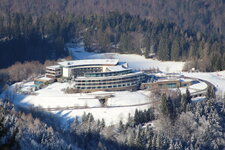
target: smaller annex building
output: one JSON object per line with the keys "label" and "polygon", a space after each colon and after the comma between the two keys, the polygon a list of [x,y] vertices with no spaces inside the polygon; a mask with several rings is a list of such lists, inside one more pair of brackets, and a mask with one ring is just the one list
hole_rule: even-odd
{"label": "smaller annex building", "polygon": [[42,88],[42,87],[52,83],[56,80],[54,78],[50,78],[46,76],[44,77],[34,79],[34,87],[33,85],[34,89],[38,89]]}
{"label": "smaller annex building", "polygon": [[53,65],[55,66],[50,66],[46,67],[46,77],[53,78],[57,78],[62,76],[62,69],[60,65]]}
{"label": "smaller annex building", "polygon": [[159,89],[168,88],[176,88],[187,87],[192,85],[198,83],[198,81],[192,79],[176,78],[167,78],[165,79],[159,79],[154,82],[142,83],[141,88],[142,89],[157,89],[161,88]]}
{"label": "smaller annex building", "polygon": [[133,69],[129,68],[127,63],[121,62],[117,59],[89,59],[85,60],[76,60],[70,61],[58,62],[58,65],[46,67],[46,77],[57,79],[58,78],[65,78],[70,79],[75,81],[75,85],[74,88],[82,92],[101,91],[127,90],[134,90],[139,88],[141,84],[146,78],[146,77],[142,72],[138,71],[134,71]]}

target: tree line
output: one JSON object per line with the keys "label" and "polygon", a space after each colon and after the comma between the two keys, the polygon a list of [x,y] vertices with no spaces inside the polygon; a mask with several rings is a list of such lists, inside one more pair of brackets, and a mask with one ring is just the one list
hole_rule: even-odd
{"label": "tree line", "polygon": [[224,60],[225,62],[225,55],[224,53],[225,49],[223,40],[216,38],[211,35],[207,35],[199,31],[195,33],[192,29],[183,30],[173,23],[164,21],[156,23],[145,19],[143,19],[138,16],[133,16],[129,14],[110,13],[109,15],[101,16],[92,15],[91,17],[87,17],[83,19],[82,26],[85,26],[85,32],[83,32],[84,43],[87,50],[99,50],[102,52],[108,52],[131,53],[145,55],[145,57],[150,57],[154,52],[160,60],[181,60],[188,61],[192,62],[187,64],[185,69],[188,70],[191,68],[195,68],[204,71],[212,71],[221,70],[225,69]]}
{"label": "tree line", "polygon": [[15,13],[10,15],[6,17],[4,16],[0,16],[0,50],[1,48],[0,55],[0,68],[6,68],[18,61],[20,62],[31,61],[38,61],[42,63],[46,60],[54,60],[63,57],[68,56],[68,52],[64,48],[65,43],[73,34],[73,29],[70,29],[75,26],[70,27],[71,25],[65,23],[61,17],[61,19],[54,15],[46,16],[38,18],[34,18],[28,14],[21,14]]}
{"label": "tree line", "polygon": [[224,0],[217,0],[213,1],[209,0],[187,0],[189,1],[182,0],[172,0],[168,1],[162,0],[155,1],[157,0],[131,0],[133,1],[125,0],[112,0],[114,1],[106,0],[48,0],[47,2],[44,0],[31,0],[27,1],[17,0],[1,0],[0,5],[0,14],[6,16],[12,13],[16,13],[31,14],[35,17],[48,15],[53,13],[58,14],[65,16],[71,15],[82,16],[88,16],[93,14],[102,15],[109,14],[107,13],[117,11],[120,13],[129,13],[132,15],[138,15],[144,18],[150,19],[155,22],[164,20],[175,23],[181,27],[184,31],[188,28],[192,28],[196,31],[200,31],[207,34],[207,35],[212,34],[224,37],[225,33],[224,15],[224,11],[225,4]]}
{"label": "tree line", "polygon": [[186,149],[225,149],[225,139],[224,135],[225,129],[224,123],[225,119],[225,100],[222,98],[218,98],[214,97],[213,91],[210,86],[207,93],[207,100],[196,103],[191,101],[188,88],[185,95],[178,95],[176,98],[163,94],[159,100],[159,105],[144,111],[136,110],[135,115],[131,117],[129,114],[128,121],[124,124],[121,120],[119,124],[107,126],[104,120],[96,120],[91,113],[85,113],[80,117],[75,118],[71,123],[69,128],[61,127],[60,124],[60,119],[47,112],[40,112],[36,110],[29,110],[21,108],[18,110],[15,109],[13,104],[3,100],[0,104],[0,148],[21,149],[99,149],[119,149],[127,150],[132,149],[136,150],[143,149],[171,149],[175,150]]}
{"label": "tree line", "polygon": [[[196,2],[192,1],[184,2],[174,0],[165,5],[159,1],[155,2],[133,1],[134,5],[128,7],[123,11],[119,9],[115,11],[115,5],[118,1],[108,2],[106,6],[103,1],[86,1],[65,0],[63,1],[49,1],[45,3],[38,2],[35,0],[18,2],[14,0],[7,1],[3,0],[0,4],[1,9],[0,14],[0,68],[5,68],[13,64],[17,61],[26,61],[37,60],[43,63],[47,59],[56,59],[68,55],[64,48],[65,43],[74,39],[77,41],[84,40],[86,49],[90,50],[97,49],[103,52],[113,52],[141,54],[149,57],[153,53],[157,54],[157,57],[162,60],[189,60],[192,62],[186,65],[186,69],[195,68],[204,71],[212,71],[223,70],[225,58],[224,51],[224,40],[223,31],[224,26],[222,21],[224,16],[218,14],[223,14],[224,9],[222,9],[224,4],[223,0],[215,1],[200,1]],[[193,17],[185,16],[172,18],[164,13],[171,7],[183,8],[179,11],[192,12]],[[151,14],[145,15],[142,11],[146,10],[142,7],[147,7],[153,10],[159,7],[161,11],[157,11],[159,17],[154,19],[154,10]],[[130,3],[125,0],[120,2],[127,6]],[[103,9],[97,9],[93,10],[94,7],[98,8],[101,5]],[[85,3],[87,8],[80,10]],[[109,11],[102,11],[109,7]],[[196,12],[190,9],[195,8]],[[150,15],[153,19],[148,19]],[[195,18],[195,22],[191,19]],[[159,15],[162,12],[164,15]]]}

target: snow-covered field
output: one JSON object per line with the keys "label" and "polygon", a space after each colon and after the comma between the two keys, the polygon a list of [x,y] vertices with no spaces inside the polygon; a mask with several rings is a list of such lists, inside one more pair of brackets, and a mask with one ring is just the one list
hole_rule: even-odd
{"label": "snow-covered field", "polygon": [[112,108],[99,108],[91,109],[73,110],[55,111],[52,113],[56,113],[58,115],[66,117],[66,119],[70,119],[75,117],[76,116],[81,117],[84,112],[88,113],[92,113],[95,119],[100,119],[104,118],[106,125],[118,124],[120,120],[124,122],[122,123],[126,123],[129,115],[129,113],[132,117],[134,114],[136,109],[140,110],[144,110],[149,108],[152,105],[148,104],[150,105],[137,106],[133,107]]}
{"label": "snow-covered field", "polygon": [[[64,93],[63,89],[73,86],[73,83],[60,83],[56,82],[42,89],[35,92],[35,95],[27,95],[19,94],[14,97],[14,104],[25,107],[30,106],[42,108],[47,109],[51,108],[52,109],[57,109],[52,112],[66,119],[70,119],[76,117],[81,117],[85,111],[86,113],[91,112],[95,118],[101,120],[103,117],[107,125],[116,124],[121,120],[126,123],[129,114],[134,115],[136,109],[143,110],[149,108],[151,105],[150,91],[146,90],[141,90],[133,92],[127,91],[105,92],[102,91],[90,93],[86,93],[68,94]],[[206,83],[200,81],[200,83],[190,86],[189,89],[191,93],[200,90],[207,88]],[[24,84],[20,83],[15,84],[11,87],[21,87],[21,91],[29,91],[33,84],[33,82],[29,82]],[[109,98],[106,104],[107,108],[101,107],[101,103],[99,101],[95,96],[100,96],[109,95],[113,95],[113,97]],[[85,109],[75,109],[69,110],[68,107],[72,107],[76,108],[79,106],[85,106]],[[184,93],[186,92],[186,88],[181,88],[181,92]],[[194,101],[199,101],[199,99],[194,99]],[[140,106],[134,106],[139,104]],[[140,104],[145,104],[141,105]]]}
{"label": "snow-covered field", "polygon": [[[113,95],[113,97],[109,98],[109,99],[106,104],[108,106],[119,106],[134,105],[148,103],[149,101],[149,91],[139,90],[141,91],[134,92],[126,91],[106,92],[102,91],[90,93],[67,94],[62,90],[73,85],[69,83],[62,83],[56,82],[44,88],[37,91],[36,91],[34,95],[25,95],[21,100],[20,96],[16,96],[14,102],[19,105],[29,104],[30,105],[38,106],[44,108],[70,107],[75,106],[99,107],[101,106],[99,100],[95,97],[98,96]],[[33,84],[33,82],[29,82],[23,85],[22,86],[21,91],[25,91],[30,89],[30,88]]]}
{"label": "snow-covered field", "polygon": [[174,72],[178,73],[182,71],[184,64],[184,62],[180,62],[166,61],[163,62],[158,60],[152,59],[147,59],[143,56],[132,54],[127,54],[109,53],[100,53],[86,52],[82,46],[74,47],[74,45],[70,45],[68,48],[70,52],[74,59],[97,59],[110,58],[119,59],[119,61],[126,62],[128,63],[129,67],[130,67],[137,70],[141,70],[154,69],[152,68],[157,69],[157,68],[164,72],[170,73],[174,73]]}
{"label": "snow-covered field", "polygon": [[196,78],[204,80],[209,82],[213,84],[217,89],[217,95],[224,96],[225,92],[225,71],[221,71],[221,72],[204,73],[202,72],[194,73],[190,73],[184,72],[182,73],[184,76]]}
{"label": "snow-covered field", "polygon": [[[107,125],[114,124],[118,123],[121,119],[124,122],[126,122],[129,113],[134,116],[135,109],[143,110],[149,108],[150,104],[138,106],[131,106],[134,105],[145,104],[150,102],[149,93],[151,92],[142,90],[135,92],[126,91],[110,92],[99,92],[87,93],[67,94],[62,90],[73,85],[72,83],[60,83],[56,82],[42,89],[35,92],[35,95],[29,95],[17,94],[14,98],[14,104],[25,107],[27,106],[30,107],[30,106],[42,108],[52,108],[59,109],[59,108],[83,106],[87,107],[87,109],[65,110],[57,110],[52,112],[65,118],[69,119],[82,116],[85,111],[86,113],[91,112],[96,119],[100,119],[100,121],[103,117]],[[101,108],[101,104],[95,96],[100,96],[109,95],[110,93],[114,97],[109,98],[106,105],[111,108]],[[28,91],[32,88],[33,82],[29,82],[25,84],[19,83],[15,84],[11,87],[13,88],[21,86],[21,91]],[[92,108],[96,106],[98,108]]]}
{"label": "snow-covered field", "polygon": [[[143,110],[149,108],[151,104],[144,105],[138,106],[132,106],[130,107],[126,105],[134,105],[150,103],[151,99],[149,97],[149,91],[144,91],[144,90],[133,92],[128,91],[114,92],[97,92],[89,93],[65,94],[62,90],[68,87],[73,87],[73,83],[53,83],[47,87],[42,89],[35,92],[35,95],[31,95],[17,94],[14,98],[14,104],[22,106],[31,106],[45,108],[71,107],[84,106],[88,107],[84,109],[68,110],[57,110],[52,112],[62,117],[66,120],[71,119],[75,117],[81,117],[85,111],[86,113],[91,112],[96,119],[100,119],[104,118],[107,125],[116,124],[121,120],[126,123],[129,114],[134,116],[135,109]],[[70,44],[69,50],[74,59],[116,58],[120,61],[127,62],[130,67],[139,70],[143,70],[153,68],[157,68],[164,72],[174,72],[178,73],[182,72],[184,62],[164,62],[156,60],[151,59],[147,59],[142,56],[130,54],[104,53],[96,53],[86,52],[82,46],[78,47],[74,47]],[[210,82],[215,85],[218,89],[218,93],[225,93],[225,70],[224,72],[206,73],[180,73],[185,76],[197,78],[205,80]],[[96,95],[106,95],[110,94],[114,95],[105,103],[111,108],[101,108],[100,102],[96,99]],[[34,82],[29,82],[25,84],[19,82],[11,87],[22,86],[21,91],[29,91]],[[190,91],[193,92],[200,89],[204,89],[208,86],[203,82],[199,83],[190,87]],[[200,98],[192,99],[197,102],[197,101],[204,100],[204,97]],[[186,88],[182,91],[185,92]],[[99,108],[92,108],[97,107]]]}

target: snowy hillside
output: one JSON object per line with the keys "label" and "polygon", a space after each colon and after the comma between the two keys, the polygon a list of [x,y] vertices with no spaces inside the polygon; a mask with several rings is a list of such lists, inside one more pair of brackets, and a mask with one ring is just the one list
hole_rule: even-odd
{"label": "snowy hillside", "polygon": [[[104,118],[107,125],[116,124],[121,120],[126,123],[129,114],[134,116],[135,109],[143,110],[149,108],[150,105],[152,105],[152,101],[149,97],[150,92],[142,90],[133,92],[128,91],[112,92],[98,92],[88,93],[66,94],[63,90],[69,87],[73,87],[73,83],[59,83],[57,82],[52,84],[47,87],[37,91],[32,95],[19,94],[15,95],[14,99],[14,103],[20,106],[24,107],[29,106],[38,107],[44,110],[49,110],[57,115],[62,117],[66,120],[74,119],[74,117],[81,117],[85,111],[86,113],[91,112],[95,118],[100,120]],[[184,62],[164,62],[156,60],[151,59],[147,59],[142,56],[130,54],[102,53],[96,53],[86,52],[82,46],[76,47],[70,44],[69,47],[70,52],[74,59],[84,59],[107,58],[116,58],[120,61],[128,62],[128,65],[133,68],[139,70],[143,70],[147,69],[156,68],[164,72],[181,72],[184,64]],[[224,72],[206,73],[182,73],[184,76],[197,78],[205,80],[210,82],[215,85],[218,89],[218,93],[223,94],[225,91],[225,70]],[[15,83],[12,87],[21,87],[22,92],[30,90],[34,82],[29,82],[25,84],[23,83]],[[104,108],[96,97],[96,96],[103,95],[107,95],[108,93],[114,96],[109,98],[107,102]],[[201,82],[197,85],[190,86],[190,92],[194,92],[199,89],[204,89],[208,86],[205,83]],[[181,89],[185,94],[186,88]],[[195,100],[199,102],[199,99]]]}
{"label": "snowy hillside", "polygon": [[217,94],[223,96],[225,92],[225,71],[220,71],[222,72],[205,73],[201,72],[195,73],[190,73],[184,72],[182,73],[184,76],[197,78],[208,81],[209,82],[213,84],[217,89]]}
{"label": "snowy hillside", "polygon": [[[61,116],[67,120],[76,117],[81,117],[85,111],[86,113],[91,112],[95,118],[100,120],[104,118],[107,125],[116,124],[121,120],[126,123],[129,113],[134,116],[135,109],[143,110],[149,108],[151,102],[149,96],[149,91],[142,91],[132,92],[128,91],[114,92],[99,92],[87,93],[67,94],[62,91],[66,88],[74,85],[70,83],[59,83],[57,82],[52,84],[47,87],[42,89],[35,92],[35,95],[29,95],[19,94],[15,95],[14,99],[14,103],[19,106],[28,107],[32,106],[34,107],[38,107],[45,110],[51,109],[52,112],[57,114],[57,115]],[[100,104],[99,100],[95,97],[101,95],[105,95],[108,94],[112,94],[114,97],[109,98],[106,104],[107,108],[101,107],[101,102]],[[21,91],[29,91],[34,82],[29,82],[25,84],[19,83],[15,84],[11,87],[17,87],[22,86]]]}
{"label": "snowy hillside", "polygon": [[84,47],[81,45],[82,46],[73,47],[76,45],[69,45],[68,48],[70,52],[74,59],[93,59],[113,58],[121,60],[119,61],[127,62],[130,67],[137,70],[145,70],[154,68],[157,69],[157,68],[162,71],[165,72],[172,73],[176,72],[181,72],[183,68],[184,64],[184,62],[179,62],[167,61],[163,62],[158,60],[151,59],[147,59],[143,56],[132,54],[127,54],[109,53],[98,53],[88,52],[84,51]]}

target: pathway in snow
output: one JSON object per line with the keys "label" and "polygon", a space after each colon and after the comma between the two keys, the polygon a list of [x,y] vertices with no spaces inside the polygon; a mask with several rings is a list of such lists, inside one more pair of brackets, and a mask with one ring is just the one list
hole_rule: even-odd
{"label": "pathway in snow", "polygon": [[[88,112],[92,113],[95,119],[105,119],[106,125],[117,124],[121,119],[124,123],[127,121],[129,114],[132,116],[134,115],[136,109],[143,110],[148,109],[153,103],[149,98],[149,91],[144,91],[128,92],[130,91],[113,92],[115,96],[108,101],[107,104],[108,107],[101,107],[101,105],[97,99],[94,100],[95,94],[103,94],[107,92],[97,92],[89,94],[82,93],[80,94],[65,94],[62,90],[63,88],[72,87],[74,84],[64,83],[54,83],[43,89],[37,91],[36,94],[38,95],[27,95],[17,94],[15,101],[16,104],[24,107],[29,106],[42,107],[40,108],[44,110],[53,109],[50,111],[62,117],[67,120],[82,116],[84,112],[88,113]],[[162,71],[167,72],[181,72],[184,64],[184,62],[164,62],[156,60],[151,59],[147,59],[142,56],[130,54],[104,53],[85,52],[83,46],[74,47],[76,45],[70,45],[69,50],[74,59],[87,59],[116,58],[122,61],[127,62],[130,67],[139,70],[144,70],[153,68],[157,68]],[[202,79],[208,81],[213,84],[218,88],[218,92],[225,93],[225,70],[224,72],[210,73],[181,73],[188,77],[192,77]],[[23,90],[27,90],[32,83],[28,83],[24,85]],[[195,99],[196,102],[200,99]],[[205,86],[203,83],[201,86]],[[195,86],[194,88],[200,88]],[[202,101],[205,98],[201,98]]]}
{"label": "pathway in snow", "polygon": [[84,106],[76,106],[68,107],[70,106],[66,107],[62,107],[48,108],[40,108],[36,107],[35,109],[40,110],[52,111],[56,111],[71,110],[80,110],[84,109],[88,110],[89,109],[104,108],[109,108],[107,109],[114,108],[125,108],[141,106],[159,103],[159,101],[156,101],[154,102],[143,103],[139,104],[129,105],[113,106],[96,106],[92,107]]}
{"label": "pathway in snow", "polygon": [[211,83],[216,87],[217,91],[217,95],[219,95],[223,97],[225,92],[225,71],[221,71],[221,72],[204,73],[202,72],[194,73],[190,73],[184,72],[182,73],[184,76],[196,78],[201,79],[207,81]]}

